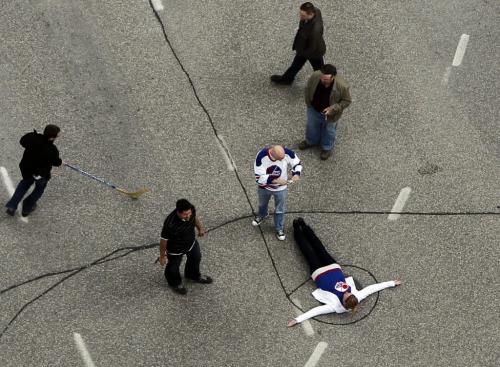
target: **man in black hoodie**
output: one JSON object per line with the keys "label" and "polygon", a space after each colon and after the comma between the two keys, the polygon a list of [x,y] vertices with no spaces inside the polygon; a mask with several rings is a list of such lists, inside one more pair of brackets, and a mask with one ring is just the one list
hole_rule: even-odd
{"label": "man in black hoodie", "polygon": [[30,188],[34,183],[35,187],[32,193],[24,199],[22,206],[22,216],[27,216],[36,209],[36,202],[40,199],[50,178],[50,173],[53,166],[61,166],[62,162],[59,156],[59,152],[57,148],[54,144],[54,140],[58,137],[60,130],[58,126],[49,124],[45,128],[43,134],[39,134],[36,130],[26,134],[20,139],[20,143],[25,149],[22,159],[19,165],[23,178],[19,183],[12,197],[6,205],[8,214],[13,216],[19,203]]}
{"label": "man in black hoodie", "polygon": [[301,5],[299,15],[300,20],[298,29],[294,40],[292,49],[296,51],[296,55],[291,65],[283,75],[271,75],[271,81],[277,84],[288,85],[292,84],[296,75],[308,60],[314,70],[320,69],[324,64],[323,56],[325,55],[326,47],[323,37],[323,22],[320,10],[314,7],[313,3],[307,2]]}

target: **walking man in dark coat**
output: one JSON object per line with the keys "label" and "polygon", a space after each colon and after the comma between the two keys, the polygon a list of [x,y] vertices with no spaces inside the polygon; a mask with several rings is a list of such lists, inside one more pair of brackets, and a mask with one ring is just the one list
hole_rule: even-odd
{"label": "walking man in dark coat", "polygon": [[21,200],[34,183],[35,187],[32,193],[23,200],[22,207],[22,216],[27,216],[36,209],[36,203],[41,197],[51,176],[50,173],[53,166],[61,166],[62,162],[59,156],[59,152],[54,143],[60,132],[60,127],[50,124],[45,127],[43,134],[39,134],[36,130],[26,134],[20,139],[20,143],[25,149],[22,159],[19,165],[22,175],[22,179],[19,183],[12,197],[6,205],[7,210],[7,214],[13,216]]}
{"label": "walking man in dark coat", "polygon": [[184,295],[188,292],[183,285],[180,273],[180,266],[184,254],[187,258],[185,268],[185,278],[189,279],[197,283],[208,284],[212,283],[212,278],[200,275],[200,268],[201,254],[200,247],[195,234],[195,228],[197,229],[199,238],[205,235],[205,229],[197,216],[195,207],[186,199],[181,199],[176,202],[176,209],[169,214],[165,220],[161,234],[160,245],[160,254],[159,261],[162,266],[166,263],[165,272],[165,276],[169,285],[176,293]]}
{"label": "walking man in dark coat", "polygon": [[291,65],[283,75],[271,75],[271,81],[277,84],[288,85],[292,84],[296,75],[308,60],[314,70],[317,70],[324,65],[323,57],[326,51],[326,46],[323,37],[323,22],[320,10],[315,8],[313,4],[309,2],[305,2],[300,7],[299,17],[300,19],[299,26],[294,40],[292,49],[296,51],[296,54]]}

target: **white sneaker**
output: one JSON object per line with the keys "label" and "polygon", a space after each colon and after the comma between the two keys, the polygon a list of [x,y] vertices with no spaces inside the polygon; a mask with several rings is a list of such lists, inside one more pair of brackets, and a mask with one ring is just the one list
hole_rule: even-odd
{"label": "white sneaker", "polygon": [[284,231],[282,230],[280,230],[276,232],[276,236],[278,240],[283,241],[284,241],[286,237]]}
{"label": "white sneaker", "polygon": [[255,226],[259,226],[262,222],[264,219],[268,217],[268,215],[262,218],[258,216],[256,216],[252,222],[252,225]]}

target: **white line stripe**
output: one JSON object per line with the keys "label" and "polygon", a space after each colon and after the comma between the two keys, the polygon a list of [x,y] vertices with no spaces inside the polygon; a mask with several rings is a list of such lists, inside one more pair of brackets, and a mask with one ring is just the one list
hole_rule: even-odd
{"label": "white line stripe", "polygon": [[161,0],[152,0],[152,3],[153,7],[156,11],[160,11],[164,10],[163,4],[162,4]]}
{"label": "white line stripe", "polygon": [[325,342],[319,342],[306,364],[305,363],[304,367],[312,367],[316,366],[316,365],[321,357],[321,356],[327,347],[329,345]]}
{"label": "white line stripe", "polygon": [[457,66],[461,65],[466,49],[469,39],[469,35],[463,33],[458,44],[454,58],[452,64],[452,66]]}
{"label": "white line stripe", "polygon": [[[5,186],[10,197],[14,194],[15,189],[12,181],[5,167],[1,166],[0,169],[0,173],[2,177]],[[19,219],[25,223],[28,223],[28,218],[20,216]]]}
{"label": "white line stripe", "polygon": [[237,168],[234,162],[229,154],[229,149],[227,146],[223,137],[219,135],[217,140],[219,148],[226,162],[227,167],[229,171],[233,171]]}
{"label": "white line stripe", "polygon": [[[397,213],[402,211],[409,196],[411,192],[411,188],[410,187],[406,187],[401,190],[391,211]],[[400,214],[391,214],[388,216],[388,220],[397,220],[400,216]]]}
{"label": "white line stripe", "polygon": [[441,83],[443,85],[447,85],[449,80],[449,75],[450,77],[452,67],[450,66],[448,66],[443,76]]}
{"label": "white line stripe", "polygon": [[[307,336],[311,336],[314,335],[314,331],[310,322],[308,321],[310,320],[306,320],[301,323],[305,333]],[[297,298],[293,298],[291,299],[294,304],[299,307],[302,308],[302,306],[300,302]],[[296,314],[298,317],[301,313],[301,311],[297,308],[295,308],[296,312]]]}
{"label": "white line stripe", "polygon": [[74,339],[76,346],[77,347],[84,362],[86,367],[95,367],[95,365],[89,353],[81,335],[77,333],[74,333]]}
{"label": "white line stripe", "polygon": [[3,167],[0,167],[0,172],[5,185],[9,196],[12,196],[15,190],[12,182],[5,167],[1,166]]}

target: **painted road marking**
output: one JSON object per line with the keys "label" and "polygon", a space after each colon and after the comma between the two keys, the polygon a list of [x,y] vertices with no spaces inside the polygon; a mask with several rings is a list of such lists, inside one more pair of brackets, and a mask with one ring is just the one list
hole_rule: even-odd
{"label": "painted road marking", "polygon": [[325,342],[319,342],[306,364],[305,363],[304,367],[312,367],[316,366],[316,365],[321,357],[321,356],[327,347],[329,345]]}
{"label": "painted road marking", "polygon": [[447,85],[449,80],[449,75],[450,77],[452,67],[450,66],[447,67],[442,79],[442,85]]}
{"label": "painted road marking", "polygon": [[161,0],[152,0],[152,4],[154,9],[156,10],[154,11],[160,11],[164,10],[164,8]]}
{"label": "painted road marking", "polygon": [[[314,331],[310,322],[308,321],[310,320],[306,320],[301,323],[301,324],[303,328],[306,335],[308,336],[312,336],[314,333]],[[292,301],[297,307],[302,308],[302,306],[300,302],[297,298],[291,298]],[[296,314],[298,317],[301,313],[300,309],[296,308],[295,307],[296,313]]]}
{"label": "painted road marking", "polygon": [[469,35],[463,33],[458,44],[454,58],[452,64],[452,66],[457,66],[461,65],[466,49],[469,39]]}
{"label": "painted road marking", "polygon": [[[15,189],[12,181],[5,167],[1,166],[0,169],[0,173],[5,186],[10,197],[14,194]],[[19,216],[19,219],[25,223],[28,223],[28,218],[26,217]]]}
{"label": "painted road marking", "polygon": [[76,333],[73,334],[76,346],[79,351],[82,358],[84,362],[86,367],[95,367],[95,365],[88,351],[84,341],[80,334]]}
{"label": "painted road marking", "polygon": [[393,220],[391,221],[397,220],[400,216],[400,214],[396,214],[396,213],[400,213],[403,209],[407,200],[408,199],[411,192],[411,188],[409,187],[404,187],[400,192],[392,209],[391,210],[392,213],[388,216],[388,220]]}
{"label": "painted road marking", "polygon": [[234,171],[236,170],[236,166],[230,154],[229,148],[228,147],[225,141],[223,136],[219,135],[218,136],[219,140],[217,140],[219,148],[223,156],[229,171]]}

